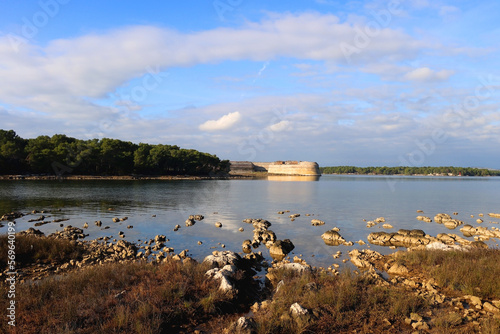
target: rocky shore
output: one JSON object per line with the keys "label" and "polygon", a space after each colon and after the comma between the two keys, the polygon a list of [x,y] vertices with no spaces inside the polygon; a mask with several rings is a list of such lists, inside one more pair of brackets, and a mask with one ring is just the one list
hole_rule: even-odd
{"label": "rocky shore", "polygon": [[[269,221],[261,218],[247,218],[242,221],[253,228],[253,239],[243,240],[240,254],[230,250],[214,251],[201,261],[192,257],[188,249],[176,250],[167,246],[169,240],[163,234],[137,244],[121,239],[99,238],[95,240],[86,240],[85,227],[65,226],[63,230],[46,235],[33,227],[18,233],[16,237],[31,240],[59,240],[66,241],[79,252],[77,256],[58,260],[38,259],[17,268],[17,280],[19,284],[31,284],[69,275],[94,268],[114,264],[129,265],[133,263],[145,263],[160,267],[175,262],[182,266],[193,265],[204,266],[206,280],[215,282],[231,303],[238,303],[242,309],[251,309],[252,313],[236,318],[234,314],[221,321],[226,333],[260,333],[259,323],[265,314],[283,303],[282,294],[290,285],[298,283],[290,278],[308,280],[303,287],[312,294],[318,293],[331,283],[320,283],[326,276],[334,282],[342,279],[345,271],[352,272],[359,277],[354,280],[366,284],[366,290],[378,287],[401,294],[410,295],[424,305],[409,311],[403,311],[397,316],[386,316],[380,323],[376,323],[373,332],[393,331],[427,333],[442,333],[443,321],[454,330],[464,330],[474,333],[484,332],[484,328],[500,326],[500,294],[493,293],[486,297],[454,289],[429,274],[424,267],[419,267],[406,258],[419,252],[448,251],[466,253],[480,252],[489,248],[485,242],[491,238],[500,238],[499,228],[473,227],[442,213],[434,216],[434,221],[451,229],[459,228],[466,237],[474,236],[474,242],[452,233],[441,233],[436,236],[427,235],[423,230],[407,230],[401,229],[396,232],[371,232],[367,238],[368,243],[392,248],[405,247],[408,251],[400,251],[387,255],[368,249],[353,248],[343,262],[349,262],[358,269],[340,268],[337,262],[326,268],[310,266],[302,256],[288,256],[295,247],[291,240],[278,238]],[[287,299],[288,309],[282,314],[280,320],[293,328],[317,328],[329,311],[327,305],[319,304],[313,309],[309,301],[300,302],[298,298]],[[338,227],[325,231],[321,237],[325,244],[331,246],[353,246],[354,242],[343,238]],[[13,222],[24,215],[18,211],[1,216],[3,222]],[[188,217],[185,222],[185,226],[192,226],[205,218],[197,213]],[[262,251],[253,251],[263,244],[268,249],[273,262],[266,261]],[[385,222],[385,218],[381,217],[367,223],[367,229]],[[30,220],[36,224],[44,222],[47,212],[35,211],[42,216]],[[326,223],[316,218],[311,220],[311,225],[320,228]],[[213,332],[205,325],[198,323],[197,332]],[[432,218],[419,215],[416,219],[431,223]],[[340,258],[341,251],[332,252],[333,259]],[[125,222],[127,217],[116,217],[112,221]],[[288,215],[292,221],[301,216],[297,213]],[[490,218],[500,218],[500,214],[490,213]],[[1,275],[3,281],[7,274],[7,268]],[[366,245],[363,240],[358,240],[358,246]]]}

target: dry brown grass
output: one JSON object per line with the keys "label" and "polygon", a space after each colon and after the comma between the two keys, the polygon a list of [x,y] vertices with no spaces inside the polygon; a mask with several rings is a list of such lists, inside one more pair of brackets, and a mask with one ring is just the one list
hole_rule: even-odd
{"label": "dry brown grass", "polygon": [[[368,277],[356,275],[346,269],[340,276],[336,277],[325,273],[307,274],[296,276],[289,272],[281,272],[279,279],[283,279],[286,284],[273,296],[273,302],[269,308],[256,314],[254,318],[257,322],[258,328],[258,333],[340,333],[350,331],[369,332],[375,329],[390,332],[405,328],[404,319],[412,312],[422,312],[429,307],[424,300],[397,288],[391,287],[378,286]],[[289,308],[295,302],[313,312],[313,316],[307,321],[296,321],[289,316]],[[389,320],[392,325],[387,325],[385,319]],[[311,289],[311,282],[316,288]]]}
{"label": "dry brown grass", "polygon": [[484,299],[500,299],[500,249],[474,249],[468,252],[456,251],[443,251],[433,250],[406,252],[396,258],[401,262],[412,267],[416,267],[430,275],[442,286],[468,294],[475,295]]}
{"label": "dry brown grass", "polygon": [[[166,333],[191,332],[198,327],[209,333],[219,333],[253,304],[251,295],[255,292],[247,281],[239,287],[242,296],[238,300],[220,291],[217,282],[207,279],[204,274],[208,268],[204,265],[192,262],[182,263],[171,260],[159,265],[142,262],[117,263],[84,268],[61,275],[54,275],[38,281],[18,283],[16,287],[16,307],[17,333]],[[380,286],[369,276],[357,275],[346,269],[337,277],[325,272],[298,274],[287,270],[276,271],[277,280],[270,287],[273,292],[277,281],[284,280],[284,286],[271,297],[273,301],[268,308],[254,313],[258,333],[341,333],[345,332],[372,333],[407,333],[413,331],[403,320],[413,312],[424,314],[431,309],[425,300],[398,286]],[[408,252],[396,259],[435,278],[441,285],[465,293],[491,299],[500,299],[500,250],[475,250],[467,253],[431,251]],[[16,257],[20,256],[22,266],[35,262],[65,261],[81,257],[83,250],[70,241],[18,236],[16,240]],[[433,314],[432,326],[435,333],[474,333],[472,325],[464,323],[452,309],[443,308]],[[289,314],[289,307],[296,302],[311,312],[311,316],[302,321],[293,320]],[[481,319],[481,332],[486,333],[499,333],[500,319]],[[8,300],[3,292],[0,296],[0,307],[5,310]],[[0,251],[6,255],[6,240],[0,237]],[[0,333],[11,329],[4,320],[0,324]],[[4,282],[0,282],[0,287],[5,289]]]}
{"label": "dry brown grass", "polygon": [[[56,239],[43,237],[27,236],[17,235],[15,239],[15,254],[16,268],[18,269],[36,262],[44,263],[69,261],[70,259],[79,260],[84,252],[84,250],[82,246],[68,240],[62,239]],[[8,244],[8,240],[6,235],[0,235],[0,269],[4,270],[7,264]]]}
{"label": "dry brown grass", "polygon": [[[182,327],[192,327],[198,322],[203,321],[227,308],[232,298],[219,291],[217,283],[204,277],[207,266],[193,263],[183,264],[173,261],[158,265],[134,262],[122,264],[112,264],[82,269],[63,276],[55,276],[28,284],[18,284],[16,293],[17,313],[17,333],[174,333]],[[0,322],[0,332],[7,332],[7,322]],[[6,297],[3,293],[0,299],[3,305],[7,305]],[[119,298],[115,296],[125,290]]]}

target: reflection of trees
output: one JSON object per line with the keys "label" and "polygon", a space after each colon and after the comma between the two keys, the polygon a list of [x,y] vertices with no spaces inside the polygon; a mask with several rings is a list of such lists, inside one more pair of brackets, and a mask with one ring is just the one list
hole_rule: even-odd
{"label": "reflection of trees", "polygon": [[66,181],[62,182],[42,180],[38,181],[17,181],[0,181],[0,215],[14,211],[20,211],[24,213],[34,210],[51,210],[61,208],[63,213],[68,210],[73,211],[94,212],[97,220],[101,215],[110,212],[108,208],[113,208],[117,212],[148,212],[152,209],[157,210],[191,210],[196,207],[211,204],[222,205],[228,190],[229,182],[213,180],[208,181],[182,180],[104,180]]}

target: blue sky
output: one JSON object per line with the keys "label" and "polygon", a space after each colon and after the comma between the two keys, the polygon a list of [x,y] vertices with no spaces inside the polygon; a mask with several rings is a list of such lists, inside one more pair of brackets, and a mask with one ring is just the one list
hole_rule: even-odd
{"label": "blue sky", "polygon": [[500,68],[498,59],[500,42],[500,4],[496,1],[429,1],[425,0],[387,1],[259,1],[237,0],[195,1],[98,1],[52,0],[14,2],[0,0],[0,128],[13,129],[23,137],[29,138],[44,134],[64,133],[82,139],[107,137],[138,142],[174,144],[216,154],[223,159],[263,161],[284,160],[311,160],[323,165],[409,165],[413,166],[448,165],[500,168]]}

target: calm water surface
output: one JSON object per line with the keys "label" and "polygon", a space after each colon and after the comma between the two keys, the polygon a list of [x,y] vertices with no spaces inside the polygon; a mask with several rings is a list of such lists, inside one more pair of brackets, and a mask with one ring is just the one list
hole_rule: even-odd
{"label": "calm water surface", "polygon": [[[324,175],[317,181],[297,181],[304,179],[274,177],[267,180],[219,180],[81,181],[0,181],[0,212],[62,209],[58,212],[52,212],[46,220],[70,218],[62,224],[80,227],[88,221],[88,239],[104,236],[118,237],[118,232],[123,231],[128,241],[148,240],[158,234],[165,234],[171,240],[167,244],[178,252],[187,248],[195,258],[201,259],[215,249],[221,249],[220,243],[226,244],[226,249],[240,252],[243,240],[253,238],[253,227],[241,221],[246,218],[263,218],[270,221],[278,239],[291,239],[295,246],[294,255],[302,254],[310,264],[327,266],[333,263],[332,254],[340,249],[347,257],[347,252],[354,247],[365,248],[369,246],[326,246],[320,237],[322,233],[334,227],[338,227],[342,236],[349,241],[365,240],[370,232],[384,230],[380,225],[368,229],[363,219],[370,220],[383,216],[394,228],[386,231],[396,231],[400,229],[423,229],[426,233],[434,236],[440,233],[454,233],[463,236],[459,229],[451,231],[436,223],[426,223],[415,219],[417,210],[423,210],[425,215],[433,218],[435,214],[458,212],[457,218],[475,226],[479,213],[500,212],[500,177],[483,178],[461,177],[340,176]],[[191,227],[185,227],[184,222],[190,214],[202,214],[206,218]],[[18,230],[24,230],[35,225],[26,221],[41,214],[26,216],[16,221]],[[46,233],[62,229],[58,222],[36,227]],[[310,226],[311,218],[323,219],[327,224],[317,227]],[[387,254],[393,250],[371,244],[370,248]],[[129,216],[126,222],[113,223],[111,218]],[[485,216],[483,226],[500,226],[489,223],[495,219]],[[301,213],[300,217],[292,222],[287,216],[293,213]],[[258,249],[270,260],[269,254],[264,245]],[[100,228],[94,225],[94,220],[101,220],[104,224]],[[221,222],[223,226],[220,230],[214,226],[215,222]],[[286,215],[278,215],[277,211],[290,210]],[[172,231],[176,224],[183,226],[176,232]],[[241,227],[245,228],[244,233],[237,230]],[[126,225],[133,225],[133,229],[127,229]],[[4,226],[0,233],[7,232]]]}

